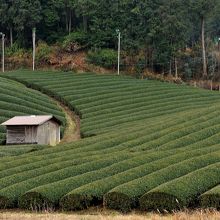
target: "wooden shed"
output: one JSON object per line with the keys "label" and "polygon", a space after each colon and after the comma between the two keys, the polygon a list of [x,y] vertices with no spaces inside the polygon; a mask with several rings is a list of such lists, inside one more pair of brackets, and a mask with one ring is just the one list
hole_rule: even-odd
{"label": "wooden shed", "polygon": [[58,119],[51,115],[47,115],[37,116],[33,115],[31,116],[17,116],[3,123],[2,125],[6,126],[7,130],[7,138],[6,143],[9,144],[31,144],[50,145],[54,146],[60,142],[60,127],[61,123]]}

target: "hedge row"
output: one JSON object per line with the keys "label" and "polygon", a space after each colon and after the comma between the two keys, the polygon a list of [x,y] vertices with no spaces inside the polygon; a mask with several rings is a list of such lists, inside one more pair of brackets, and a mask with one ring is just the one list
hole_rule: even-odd
{"label": "hedge row", "polygon": [[[42,175],[46,175],[55,171],[59,172],[63,170],[66,171],[64,170],[72,169],[73,166],[79,166],[85,164],[92,163],[101,159],[102,158],[104,159],[103,155],[98,154],[100,155],[96,155],[90,156],[77,158],[72,156],[59,158],[59,160],[47,161],[41,161],[27,166],[27,165],[22,166],[7,170],[1,172],[1,176],[0,189],[2,189],[10,185],[18,183],[27,180],[31,178],[37,177]],[[120,154],[120,152],[115,153],[109,154],[109,156],[112,156]],[[127,152],[123,152],[124,155]]]}
{"label": "hedge row", "polygon": [[[31,83],[31,81],[35,80],[35,85],[39,86],[61,98],[65,99],[68,103],[72,103],[72,107],[82,114],[84,114],[84,118],[82,121],[82,133],[89,135],[100,133],[102,129],[110,128],[121,123],[125,123],[129,121],[137,121],[145,118],[149,118],[185,110],[186,109],[192,109],[195,107],[207,106],[209,104],[214,104],[218,97],[217,94],[206,92],[192,88],[181,86],[180,87],[166,83],[160,83],[152,81],[139,81],[124,77],[120,78],[111,76],[105,77],[101,77],[94,75],[83,76],[75,75],[70,73],[62,74],[57,73],[53,74],[49,74],[39,73],[40,75],[24,73],[22,75],[10,73],[9,76]],[[144,104],[145,108],[142,106],[137,107],[133,106],[135,113],[132,113],[132,108],[129,109],[127,113],[123,113],[130,105],[139,103]],[[52,78],[54,76],[56,80],[52,80],[47,86],[46,80]],[[108,114],[102,116],[98,116],[104,109]],[[116,106],[121,107],[120,113],[118,109],[116,114],[115,110]],[[88,92],[86,96],[79,95],[86,92]],[[161,93],[163,90],[169,92],[166,94]],[[71,95],[69,96],[65,96],[65,91]],[[154,85],[158,86],[158,88],[155,92]],[[133,89],[139,91],[132,94]],[[116,93],[113,88],[118,88]],[[94,92],[88,96],[90,91]],[[163,99],[163,103],[159,101]],[[43,78],[39,80],[40,76]],[[140,89],[136,86],[139,85]],[[182,101],[183,98],[186,101]],[[155,113],[155,107],[157,110]]]}
{"label": "hedge row", "polygon": [[[36,152],[16,158],[14,158],[14,161],[7,159],[0,160],[2,162],[0,165],[0,177],[11,173],[10,171],[17,173],[18,169],[27,169],[31,170],[32,165],[35,167],[38,162],[48,165],[52,163],[60,160],[64,160],[68,158],[73,158],[71,159],[77,158],[88,157],[89,152],[89,156],[96,155],[103,155],[111,153],[118,152],[125,150],[127,147],[125,143],[126,136],[120,140],[115,139],[103,141],[88,145],[84,144],[82,141],[77,144],[70,144],[63,148],[57,147],[53,149],[47,149],[41,152]],[[84,145],[80,145],[81,142]],[[134,137],[135,133],[134,135],[131,137]]]}
{"label": "hedge row", "polygon": [[[39,169],[37,173],[37,171],[36,168],[42,165],[40,164],[42,163],[33,163],[32,167],[31,168],[30,164],[26,165],[22,167],[16,167],[15,169],[7,170],[4,171],[0,173],[3,177],[4,176],[8,174],[16,173],[16,175],[14,176],[10,176],[7,178],[6,178],[2,179],[4,180],[2,184],[4,183],[6,185],[10,184],[10,183],[11,180],[11,183],[15,183],[15,176],[18,174],[20,177],[25,178],[21,175],[23,170],[23,173],[25,169],[29,169],[29,172],[25,172],[26,176],[26,178],[30,178],[31,177],[27,175],[39,175],[39,172],[45,172],[44,169]],[[49,172],[54,169],[57,169],[59,164],[52,165],[51,163],[53,162],[57,162],[57,160],[53,159],[52,160],[46,161],[43,163],[41,164],[44,165],[45,169],[47,169],[47,172]],[[60,167],[63,168],[69,164],[67,160],[65,163],[60,162]],[[63,158],[60,158],[60,161],[64,161],[68,158],[67,156]],[[6,180],[7,179],[8,179],[9,182],[5,182]],[[77,159],[79,156],[80,155],[76,155]],[[75,157],[69,157],[69,159],[73,158]],[[51,166],[48,166],[48,164],[51,164]],[[31,170],[34,169],[34,172]],[[85,155],[86,157],[86,154]],[[3,185],[2,186],[3,188]]]}
{"label": "hedge row", "polygon": [[[150,112],[150,113],[154,113],[151,111],[153,110],[157,112],[168,110],[175,106],[176,108],[193,106],[200,105],[207,106],[208,103],[212,104],[212,103],[214,100],[199,98],[198,99],[184,100],[184,102],[171,100],[172,101],[166,102],[164,99],[162,103],[160,99],[160,101],[159,103],[152,105],[149,103],[144,101],[142,97],[141,100],[142,98],[141,104],[142,102],[142,106],[146,106],[146,110]],[[77,107],[78,108],[79,108],[81,113],[86,115],[84,116],[87,117],[87,115],[85,114],[95,112],[96,115],[100,109],[111,109],[112,111],[114,110],[114,106],[124,106],[121,112],[123,114],[123,109],[125,110],[129,108],[132,108],[128,105],[136,103],[134,100],[127,99],[129,100],[126,101],[127,105],[120,102],[112,104],[100,104],[100,106],[94,107],[89,108],[85,109]],[[136,109],[136,114],[139,113],[138,109],[137,111]],[[139,112],[145,112],[143,110]],[[123,115],[121,117],[124,115],[122,114]]]}
{"label": "hedge row", "polygon": [[[141,209],[146,210],[157,209],[162,210],[167,210],[169,211],[182,209],[186,207],[193,206],[198,206],[198,197],[209,189],[219,184],[220,180],[220,164],[219,162],[220,158],[220,154],[216,154],[216,163],[197,170],[186,175],[178,178],[172,181],[165,183],[154,189],[150,191],[141,197],[140,202]],[[214,162],[211,154],[208,160]],[[192,166],[197,164],[193,163],[189,165]],[[204,161],[199,162],[204,164]]]}
{"label": "hedge row", "polygon": [[[18,98],[14,96],[9,96],[8,94],[1,97],[1,101],[6,102],[12,103],[15,104],[21,104],[29,108],[33,108],[39,111],[43,112],[52,112],[50,113],[56,116],[59,116],[61,119],[62,117],[64,122],[64,116],[61,110],[58,110],[58,106],[57,109],[53,109],[51,106],[50,108],[47,106],[41,106],[40,103],[36,103],[36,104],[32,102],[26,101],[26,99],[25,97],[21,98]],[[1,107],[4,107],[4,105],[1,105]]]}
{"label": "hedge row", "polygon": [[219,132],[220,130],[219,122],[214,116],[214,119],[210,118],[207,121],[205,117],[203,122],[202,118],[200,123],[193,125],[190,122],[188,127],[184,122],[182,128],[178,129],[174,126],[170,129],[167,129],[169,132],[165,134],[166,135],[161,134],[158,139],[152,139],[152,141],[149,140],[138,146],[135,146],[131,149],[137,151],[144,150],[148,150],[156,148],[165,149],[175,148],[182,147],[203,139]]}
{"label": "hedge row", "polygon": [[[20,147],[16,146],[15,147],[13,146],[6,146],[8,147],[3,146],[1,147],[0,145],[0,154],[3,156],[1,157],[6,156],[16,156],[24,154],[35,151],[39,151],[44,149],[48,146],[30,145],[32,146],[29,145],[25,146],[18,146]],[[5,141],[5,138],[1,139],[0,138],[0,142],[3,141],[1,142]],[[7,171],[6,173],[5,171],[6,175],[4,175],[4,177],[8,175],[9,175]]]}
{"label": "hedge row", "polygon": [[[90,139],[84,140],[78,141],[80,142],[64,145],[62,145],[62,148],[59,146],[52,148],[48,148],[48,149],[41,152],[35,152],[26,156],[15,158],[14,161],[9,161],[11,160],[6,159],[5,163],[0,163],[0,170],[6,170],[4,169],[15,167],[30,162],[30,163],[41,160],[64,156],[68,154],[77,154],[78,157],[81,153],[83,155],[88,152],[92,152],[97,153],[98,150],[103,151],[103,153],[106,153],[105,150],[109,151],[110,153],[111,149],[109,148],[114,147],[117,151],[117,145],[122,142],[128,140],[122,134],[122,137],[118,139],[116,134],[111,135],[110,133],[109,135],[105,135],[101,137],[95,137]],[[102,142],[97,141],[103,138],[107,139],[101,143]],[[133,134],[137,136],[137,132]],[[1,162],[5,161],[1,160]]]}
{"label": "hedge row", "polygon": [[[73,177],[59,181],[54,183],[41,186],[31,190],[22,197],[20,201],[20,207],[27,208],[31,208],[34,202],[37,207],[41,207],[47,203],[47,205],[54,206],[58,205],[59,199],[72,189],[77,188],[77,187],[88,183],[92,181],[116,174],[130,168],[139,166],[147,162],[151,162],[157,160],[161,157],[165,157],[171,154],[169,152],[160,152],[162,154],[154,153],[147,155],[143,155],[137,156],[127,160],[119,161],[115,163],[110,166],[101,168],[101,169],[80,175],[76,177]],[[36,204],[36,200],[39,196],[42,200],[37,203]],[[50,201],[49,204],[47,202]]]}
{"label": "hedge row", "polygon": [[[208,94],[198,93],[192,93],[192,91],[176,90],[172,89],[165,91],[167,93],[163,94],[163,90],[161,91],[146,91],[146,89],[136,94],[135,90],[133,95],[124,96],[120,94],[120,90],[116,96],[116,97],[111,96],[113,97],[106,99],[99,99],[96,101],[92,99],[90,102],[91,98],[85,98],[83,103],[81,104],[76,102],[76,104],[78,104],[80,108],[84,109],[85,113],[90,110],[93,113],[93,109],[98,110],[105,108],[111,107],[113,108],[117,106],[125,106],[129,104],[134,103],[138,104],[140,102],[144,102],[148,103],[148,101],[150,105],[161,104],[163,103],[158,103],[158,100],[164,99],[166,102],[178,100],[181,98],[185,100],[189,100],[193,99],[202,98],[204,99],[210,97]],[[212,99],[217,99],[217,95],[213,95]],[[122,99],[124,101],[119,101]],[[91,104],[94,103],[94,106]],[[119,105],[115,105],[118,104],[119,102]],[[147,97],[146,95],[147,92]]]}
{"label": "hedge row", "polygon": [[[38,92],[27,89],[26,87],[12,80],[1,78],[0,85],[1,98],[0,103],[0,112],[1,116],[0,121],[1,123],[12,117],[17,115],[34,114],[53,114],[62,121],[63,125],[65,125],[65,118],[64,114],[60,108],[56,104],[52,103],[50,99],[44,95]],[[2,135],[0,136],[1,140],[1,144],[5,142],[5,128],[1,125],[0,128]],[[40,104],[35,103],[37,99]]]}
{"label": "hedge row", "polygon": [[[28,157],[24,159],[20,159],[18,164],[16,161],[11,162],[12,165],[17,167],[15,169],[11,168],[12,169],[9,169],[10,167],[9,163],[5,164],[2,164],[4,171],[0,173],[0,177],[6,175],[12,174],[12,172],[16,173],[19,171],[24,171],[24,168],[27,169],[31,170],[32,165],[32,163],[34,168],[36,168],[35,162],[37,157],[33,157],[29,154]],[[69,150],[68,150],[64,148],[62,149],[61,154],[57,154],[57,153],[56,149],[54,154],[48,154],[48,156],[44,150],[42,153],[43,157],[39,156],[37,161],[40,160],[40,161],[44,159],[47,161],[43,161],[44,166],[52,163],[58,161],[56,160],[62,161],[62,159],[64,160],[68,158],[66,154],[70,155],[75,154],[80,151],[81,152],[85,151],[84,150],[80,144],[79,148],[73,147]],[[138,137],[137,139],[137,135],[133,131],[132,135],[128,135],[131,137],[127,137],[122,136],[126,139],[126,143],[122,143],[122,146],[126,144],[127,147],[132,146],[132,147],[138,144],[144,143],[144,142],[152,140],[159,137],[163,134],[163,131],[161,131],[158,137],[158,133],[149,134],[143,137],[141,136],[147,132],[148,131],[145,132],[137,130]],[[113,149],[108,149],[112,146],[107,143],[109,142],[110,144],[115,143],[111,140],[110,142],[108,141],[97,144],[94,145],[97,147],[97,146],[101,146],[104,144],[109,148],[102,153],[113,152]],[[186,123],[184,123],[177,126],[175,126],[171,129],[168,129],[165,134],[171,132],[171,130],[175,130],[182,127],[186,127]],[[71,158],[78,157],[82,156],[86,156],[85,152],[84,154],[78,154]],[[195,123],[194,122],[199,119],[195,119],[190,122],[187,122],[187,124],[190,124]],[[103,150],[97,152],[97,148],[96,148],[92,148],[95,149],[97,154],[101,154]],[[26,166],[23,167],[19,167],[19,164],[23,165],[23,163],[26,163]],[[157,126],[156,129],[155,130],[153,128],[151,132],[160,130]],[[120,150],[120,145],[116,146],[116,150]],[[89,151],[91,149],[87,148],[86,147],[86,151]],[[117,139],[116,145],[120,143]],[[27,163],[28,161],[32,162],[27,165]],[[204,116],[204,120],[208,119]],[[211,112],[210,116],[210,118],[212,114]],[[50,152],[53,151],[49,149]],[[5,170],[6,166],[8,168]],[[129,138],[130,138],[131,141],[129,141]],[[90,148],[92,147],[94,146],[90,146]],[[63,159],[62,157],[63,154]]]}
{"label": "hedge row", "polygon": [[95,118],[98,121],[100,121],[104,119],[106,119],[106,113],[110,118],[117,117],[122,117],[122,115],[126,116],[127,114],[131,114],[135,112],[136,112],[136,114],[140,112],[146,112],[147,109],[150,112],[148,113],[153,113],[152,110],[154,108],[149,109],[149,104],[145,102],[136,104],[129,104],[129,105],[122,108],[120,106],[116,108],[112,109],[109,110],[108,108],[106,109],[95,112],[90,112],[86,114],[86,117],[90,118],[84,122],[84,126],[85,125],[89,126]]}
{"label": "hedge row", "polygon": [[[130,147],[128,146],[134,146],[143,142],[146,138],[150,138],[154,139],[156,137],[152,133],[161,131],[165,129],[169,126],[173,126],[176,124],[180,124],[177,126],[182,126],[180,122],[184,122],[185,118],[181,118],[173,121],[168,121],[165,125],[156,123],[150,127],[144,128],[142,123],[137,126],[133,126],[120,131],[120,132],[115,134],[115,132],[100,136],[80,141],[76,143],[60,147],[49,148],[41,152],[35,152],[26,156],[21,157],[17,158],[12,161],[8,160],[7,161],[1,160],[2,164],[0,166],[0,170],[6,171],[11,168],[21,166],[24,164],[29,164],[34,163],[38,161],[44,160],[48,160],[48,163],[51,162],[51,158],[55,159],[63,156],[75,154],[73,155],[78,157],[86,155],[89,152],[95,154],[100,153],[106,154],[106,153],[125,149]],[[143,135],[146,135],[143,141]],[[175,127],[176,130],[178,127]],[[120,134],[120,137],[117,136]]]}
{"label": "hedge row", "polygon": [[[156,116],[163,115],[163,111],[165,112],[170,110],[174,113],[179,111],[178,110],[174,111],[172,108],[173,105],[169,106],[165,107],[167,108],[162,107],[158,107],[157,111],[152,107],[153,108],[149,109],[146,107],[147,105],[146,103],[142,103],[140,107],[138,106],[135,107],[135,109],[130,106],[129,106],[120,112],[117,112],[116,114],[111,111],[107,109],[106,110],[105,114],[97,114],[102,116],[92,115],[89,119],[83,122],[83,125],[87,130],[90,126],[92,129],[92,121],[94,121],[96,117],[97,116],[97,127],[101,125],[102,126],[104,127],[103,124],[105,125],[110,121],[106,120],[106,116],[110,118],[111,123],[124,120],[125,119],[130,115],[130,117],[137,120],[154,117]],[[86,117],[90,117],[89,116],[85,114]],[[187,105],[185,108],[189,108]],[[181,106],[178,108],[182,108]]]}
{"label": "hedge row", "polygon": [[[193,88],[146,80],[140,81],[127,77],[105,76],[99,76],[91,74],[52,73],[20,71],[6,75],[12,77],[61,101],[81,116],[81,131],[84,136],[100,135],[58,148],[48,149],[26,155],[21,155],[20,157],[0,159],[0,197],[1,207],[16,206],[19,198],[19,207],[31,208],[30,206],[41,208],[45,206],[60,206],[67,210],[84,208],[100,203],[104,197],[105,204],[110,207],[127,211],[139,204],[139,198],[154,188],[183,177],[189,173],[213,163],[219,162],[219,133],[220,129],[218,116],[219,112],[218,94]],[[4,100],[11,99],[11,92]],[[29,107],[30,98],[25,103]],[[204,192],[215,186],[208,187]],[[16,103],[11,106],[16,108]],[[16,102],[23,98],[19,97]]]}
{"label": "hedge row", "polygon": [[[205,103],[204,101],[202,105],[200,102],[197,106],[197,103],[192,103],[194,104],[184,106],[184,104],[179,105],[181,106],[176,106],[174,105],[162,107],[163,108],[158,108],[156,112],[153,108],[152,111],[148,111],[140,112],[137,114],[124,116],[120,119],[116,118],[115,120],[114,118],[108,121],[109,122],[105,122],[98,124],[94,123],[94,125],[88,126],[84,126],[84,122],[82,120],[82,130],[83,132],[92,131],[97,133],[100,132],[107,127],[111,129],[114,126],[124,123],[141,120],[154,118],[167,114],[173,114],[184,111],[189,110],[194,107],[195,108],[201,108],[205,105],[211,104],[209,102]],[[106,117],[108,117],[107,114]]]}
{"label": "hedge row", "polygon": [[[187,155],[197,156],[203,154],[201,153],[209,152],[216,149],[217,147],[209,149],[204,149],[200,152],[198,152],[198,145],[196,150],[190,152],[193,154],[186,154],[182,152],[189,150],[187,148],[179,150],[179,154],[175,151],[169,151],[169,157],[162,159],[161,155],[166,153],[162,152],[157,153],[160,159],[153,162],[149,162],[135,168],[129,169],[123,172],[117,174],[85,185],[81,187],[76,189],[69,193],[62,199],[60,203],[63,208],[68,210],[83,209],[89,206],[94,205],[94,201],[101,203],[103,195],[113,188],[119,185],[130,181],[145,175],[163,167],[164,166],[175,163],[180,160],[184,160]],[[175,152],[176,156],[170,156]]]}
{"label": "hedge row", "polygon": [[200,199],[199,197],[201,207],[206,208],[213,208],[219,210],[220,208],[220,185],[217,185],[217,186],[206,192],[200,196]]}
{"label": "hedge row", "polygon": [[[29,190],[40,185],[49,184],[53,182],[59,181],[59,180],[79,175],[82,176],[82,174],[91,171],[110,166],[110,165],[115,163],[124,159],[128,159],[129,157],[133,157],[129,154],[124,153],[121,155],[111,155],[111,157],[106,159],[98,159],[92,162],[90,162],[76,166],[75,165],[62,169],[48,173],[32,178],[33,174],[29,173],[30,177],[27,179],[26,177],[24,181],[22,181],[22,180],[23,176],[26,176],[26,174],[20,175],[18,175],[15,177],[23,182],[19,182],[15,184],[13,184],[13,178],[11,184],[7,187],[2,188],[0,191],[0,208],[5,208],[16,207],[17,205],[16,203],[19,196],[20,196]],[[1,184],[5,184],[2,181],[1,182]]]}
{"label": "hedge row", "polygon": [[[51,109],[55,108],[54,107],[54,103],[51,103],[47,101],[48,97],[44,97],[43,94],[42,95],[43,97],[40,97],[40,95],[37,95],[30,93],[27,94],[27,91],[25,94],[25,91],[22,93],[18,91],[11,90],[11,88],[6,88],[1,87],[0,90],[1,93],[7,93],[7,96],[16,97],[16,99],[20,100],[24,100],[28,102],[35,103],[33,104],[41,105],[48,108]],[[47,105],[45,106],[45,102],[47,102]],[[34,90],[30,90],[33,91],[34,93]],[[59,112],[56,113],[60,114]],[[26,94],[26,96],[23,95]]]}
{"label": "hedge row", "polygon": [[[44,107],[48,106],[46,107],[54,108],[54,103],[50,102],[52,101],[47,99],[49,98],[45,95],[39,92],[34,90],[31,90],[27,89],[24,85],[21,89],[21,87],[16,87],[12,86],[15,81],[11,80],[9,81],[13,83],[11,84],[1,84],[0,92],[1,90],[3,94],[14,97],[19,98],[21,98],[33,103],[39,104],[43,104],[46,106],[42,106]],[[48,104],[46,105],[45,105],[45,101]],[[2,76],[1,79],[3,79]]]}
{"label": "hedge row", "polygon": [[[169,167],[164,166],[152,173],[145,176],[141,178],[138,178],[130,182],[128,182],[113,189],[104,195],[104,205],[111,209],[116,209],[125,212],[131,211],[132,208],[139,206],[138,199],[145,193],[158,186],[171,180],[182,176],[186,174],[211,164],[219,161],[220,152],[215,150],[219,148],[215,146],[214,152],[210,153],[203,153],[201,150],[200,155],[193,157],[193,156],[188,160],[186,156],[181,162],[173,164],[171,162]],[[141,208],[143,209],[143,196],[140,201]],[[206,147],[206,152],[210,151]]]}

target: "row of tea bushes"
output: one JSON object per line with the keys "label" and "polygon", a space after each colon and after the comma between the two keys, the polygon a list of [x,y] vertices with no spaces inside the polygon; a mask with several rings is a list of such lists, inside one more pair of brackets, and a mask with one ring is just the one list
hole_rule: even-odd
{"label": "row of tea bushes", "polygon": [[[0,200],[1,208],[9,207],[30,209],[34,208],[41,209],[48,207],[70,210],[85,209],[91,206],[104,204],[108,208],[120,210],[126,212],[136,208],[151,210],[158,206],[160,211],[177,209],[201,204],[202,198],[212,188],[220,183],[218,175],[218,165],[220,161],[219,146],[220,121],[219,117],[219,93],[212,92],[181,85],[177,85],[150,80],[137,80],[130,77],[105,75],[64,73],[56,72],[40,72],[18,71],[5,74],[4,77],[12,78],[61,101],[81,116],[81,131],[83,136],[88,137],[77,142],[14,157],[0,158]],[[194,174],[197,179],[191,187],[190,183]],[[209,179],[206,179],[205,171],[210,173]],[[30,100],[26,100],[27,107]],[[163,198],[159,202],[157,198]],[[178,201],[178,205],[172,201]],[[204,180],[208,181],[202,185]]]}

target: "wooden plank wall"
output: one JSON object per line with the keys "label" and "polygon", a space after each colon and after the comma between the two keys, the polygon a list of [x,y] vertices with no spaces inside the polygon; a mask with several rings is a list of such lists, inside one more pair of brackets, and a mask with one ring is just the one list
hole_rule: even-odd
{"label": "wooden plank wall", "polygon": [[24,144],[25,142],[25,127],[23,126],[8,126],[7,129],[7,144]]}

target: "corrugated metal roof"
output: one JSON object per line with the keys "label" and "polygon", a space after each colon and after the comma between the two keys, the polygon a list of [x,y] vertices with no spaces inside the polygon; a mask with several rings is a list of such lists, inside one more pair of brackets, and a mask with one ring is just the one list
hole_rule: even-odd
{"label": "corrugated metal roof", "polygon": [[29,116],[16,116],[5,122],[0,125],[3,125],[8,126],[25,125],[40,125],[52,119],[53,119],[59,123],[60,125],[60,121],[53,116],[51,115],[41,115],[35,116],[37,115],[33,115]]}

